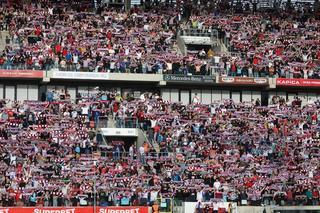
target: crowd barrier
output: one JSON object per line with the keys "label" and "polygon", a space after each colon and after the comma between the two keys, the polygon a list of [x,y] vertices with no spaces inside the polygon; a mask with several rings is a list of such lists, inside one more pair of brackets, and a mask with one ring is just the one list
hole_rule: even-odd
{"label": "crowd barrier", "polygon": [[[217,84],[235,86],[245,86],[268,87],[272,88],[280,86],[281,87],[320,87],[320,79],[289,78],[274,78],[260,77],[231,76],[218,75],[220,74],[216,73],[213,75],[197,75],[163,74],[148,74],[150,75],[142,74],[109,73],[85,72],[79,72],[51,71],[47,72],[39,70],[8,70],[0,69],[0,78],[40,79],[50,83],[50,78],[54,79],[89,80],[94,80],[101,81],[105,80],[122,81],[131,81],[154,82],[181,83],[192,84],[196,83],[201,84]],[[274,86],[270,85],[270,80],[274,79]]]}
{"label": "crowd barrier", "polygon": [[3,208],[5,207],[0,208],[0,213],[149,213],[149,208],[147,207],[141,207],[136,206],[132,207],[95,207],[97,208],[91,207],[32,207],[10,208]]}

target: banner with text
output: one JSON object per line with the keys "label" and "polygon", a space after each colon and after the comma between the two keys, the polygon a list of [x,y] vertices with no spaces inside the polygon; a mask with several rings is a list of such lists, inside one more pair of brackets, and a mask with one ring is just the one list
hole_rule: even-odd
{"label": "banner with text", "polygon": [[266,78],[262,78],[244,77],[221,77],[223,76],[219,77],[219,83],[224,84],[244,85],[262,85],[266,86],[268,83],[268,79]]}
{"label": "banner with text", "polygon": [[0,213],[94,213],[95,209],[96,213],[148,213],[148,207],[96,207],[96,209],[92,208],[94,207],[73,207],[75,208],[69,207],[37,207],[31,208],[33,207],[17,208],[1,208],[0,206]]}
{"label": "banner with text", "polygon": [[302,87],[320,87],[320,80],[318,79],[297,79],[281,78],[277,78],[276,81],[276,85],[279,86],[285,86]]}
{"label": "banner with text", "polygon": [[69,79],[88,80],[109,80],[109,74],[107,73],[89,72],[78,72],[60,71],[53,71],[52,76],[51,78],[56,79]]}
{"label": "banner with text", "polygon": [[43,71],[35,70],[10,70],[0,69],[0,78],[28,78],[39,79],[43,78]]}
{"label": "banner with text", "polygon": [[193,76],[177,75],[163,75],[164,79],[163,80],[168,82],[185,83],[215,83],[215,77],[213,76],[201,76],[203,75],[196,76],[198,75]]}

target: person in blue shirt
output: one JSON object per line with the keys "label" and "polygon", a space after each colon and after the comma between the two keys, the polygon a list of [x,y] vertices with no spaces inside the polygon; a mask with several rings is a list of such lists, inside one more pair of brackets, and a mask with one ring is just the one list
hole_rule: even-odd
{"label": "person in blue shirt", "polygon": [[31,206],[36,206],[37,201],[37,197],[35,192],[33,192],[29,199],[30,205]]}
{"label": "person in blue shirt", "polygon": [[54,94],[52,91],[48,91],[47,94],[47,101],[49,102],[53,102]]}
{"label": "person in blue shirt", "polygon": [[79,144],[77,144],[75,148],[75,156],[77,160],[80,156],[81,150]]}
{"label": "person in blue shirt", "polygon": [[69,51],[66,55],[66,61],[70,62],[72,59],[72,55]]}

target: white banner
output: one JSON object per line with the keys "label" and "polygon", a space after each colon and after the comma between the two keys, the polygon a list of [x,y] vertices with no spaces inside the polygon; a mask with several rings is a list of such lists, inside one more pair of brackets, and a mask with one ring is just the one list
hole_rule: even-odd
{"label": "white banner", "polygon": [[138,137],[138,133],[137,129],[133,128],[101,128],[101,131],[104,136],[121,136],[134,137]]}
{"label": "white banner", "polygon": [[61,71],[54,71],[51,78],[60,79],[75,79],[92,80],[109,80],[109,74],[107,73],[88,72],[79,72]]}
{"label": "white banner", "polygon": [[[226,202],[201,202],[200,208],[203,209],[209,208],[215,211],[217,211],[220,209],[224,209],[223,213],[224,212],[226,211],[232,213],[237,213],[237,205],[236,203]],[[185,202],[183,203],[184,211],[186,213],[194,213],[198,212],[197,209],[198,202]]]}

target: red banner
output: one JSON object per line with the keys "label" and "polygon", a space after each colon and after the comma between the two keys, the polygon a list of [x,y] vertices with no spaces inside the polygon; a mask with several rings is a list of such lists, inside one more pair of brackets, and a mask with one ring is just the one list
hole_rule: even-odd
{"label": "red banner", "polygon": [[276,81],[276,85],[279,86],[288,86],[305,87],[320,87],[320,80],[318,79],[297,79],[281,78],[277,78]]}
{"label": "red banner", "polygon": [[[73,207],[75,208],[69,207],[34,207],[32,208],[26,207],[24,208],[0,208],[0,213],[94,213],[94,208],[92,207]],[[96,207],[96,213],[148,213],[148,207]]]}
{"label": "red banner", "polygon": [[38,79],[39,78],[43,78],[43,71],[35,70],[8,70],[0,69],[0,78],[34,78]]}
{"label": "red banner", "polygon": [[268,79],[266,78],[262,78],[244,77],[220,77],[219,79],[219,83],[225,84],[229,84],[246,85],[267,85],[268,83]]}

